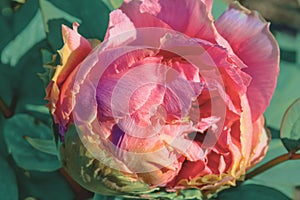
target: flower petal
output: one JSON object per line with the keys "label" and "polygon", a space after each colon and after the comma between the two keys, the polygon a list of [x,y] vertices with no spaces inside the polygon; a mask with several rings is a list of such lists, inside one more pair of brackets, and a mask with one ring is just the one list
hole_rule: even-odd
{"label": "flower petal", "polygon": [[252,121],[256,121],[260,115],[264,112],[270,101],[276,85],[279,68],[279,49],[277,44],[269,30],[269,24],[264,21],[259,15],[244,8],[238,3],[233,3],[229,8],[216,22],[216,26],[218,31],[230,44],[234,52],[248,67],[242,70],[252,76],[252,80],[248,89],[247,94],[252,114]]}
{"label": "flower petal", "polygon": [[[71,106],[71,101],[63,102],[66,96],[70,97],[70,89],[73,89],[69,82],[73,79],[70,78],[70,74],[77,74],[74,71],[80,62],[89,54],[92,49],[89,42],[77,32],[79,24],[75,22],[73,25],[73,30],[64,25],[62,27],[62,32],[64,43],[65,43],[63,47],[59,52],[61,57],[61,65],[57,66],[55,73],[51,81],[46,89],[46,99],[49,100],[48,106],[51,112],[54,116],[54,121],[60,125],[60,133],[64,132],[66,124],[68,124],[69,118]],[[60,112],[55,112],[57,108]],[[68,84],[64,84],[67,80]]]}
{"label": "flower petal", "polygon": [[92,49],[88,40],[83,37],[79,34],[78,35],[78,30],[79,24],[75,22],[74,24],[73,22],[73,30],[64,25],[62,25],[62,30],[63,40],[65,44],[64,46],[59,52],[62,59],[62,67],[58,67],[53,78],[54,80],[57,76],[57,84],[61,84],[70,73],[89,53]]}
{"label": "flower petal", "polygon": [[174,149],[179,153],[184,156],[190,161],[194,161],[203,160],[205,155],[203,150],[199,145],[199,144],[192,140],[193,139],[188,138],[188,134],[197,131],[197,129],[193,127],[193,125],[187,122],[185,123],[168,125],[164,126],[164,128],[160,136],[161,139],[169,146]]}
{"label": "flower petal", "polygon": [[241,164],[241,171],[240,169],[241,174],[239,175],[243,175],[244,174],[246,169],[248,166],[250,161],[251,151],[252,150],[251,148],[253,131],[253,127],[251,121],[251,112],[250,110],[251,108],[247,99],[246,95],[243,95],[241,98],[241,103],[243,112],[241,114],[240,125],[241,139],[240,137],[241,147],[242,147],[241,152],[243,156],[243,161]]}
{"label": "flower petal", "polygon": [[[151,59],[151,57],[145,58],[147,51],[140,51],[131,52],[119,58],[119,62],[115,62],[107,69],[105,75],[100,78],[97,90],[97,99],[99,111],[99,115],[101,122],[104,118],[111,117],[121,118],[132,114],[146,103],[151,95],[157,99],[159,103],[159,98],[163,98],[163,94],[157,95],[157,91],[163,91],[155,85],[160,83],[163,76],[163,70],[159,69],[160,58],[155,58]],[[144,74],[148,74],[143,79],[139,78]],[[116,70],[115,74],[112,74],[113,70]],[[130,63],[134,60],[134,64]]]}
{"label": "flower petal", "polygon": [[133,24],[130,20],[121,10],[117,9],[110,13],[110,18],[108,28],[106,34],[105,39],[109,39],[109,40],[114,43],[111,45],[118,46],[131,39],[135,37],[135,28]]}
{"label": "flower petal", "polygon": [[[181,167],[182,160],[179,154],[175,151],[171,151],[164,146],[164,142],[157,136],[141,138],[133,136],[129,133],[124,133],[123,131],[121,141],[120,143],[120,139],[113,150],[116,157],[124,163],[132,172],[137,173],[139,177],[145,182],[152,185],[157,186],[163,186],[166,184],[176,176]],[[112,134],[116,134],[115,130]],[[120,135],[117,133],[117,137]]]}
{"label": "flower petal", "polygon": [[127,3],[124,3],[120,9],[127,15],[134,24],[134,25],[136,28],[147,27],[158,27],[167,28],[171,29],[170,26],[158,18],[151,14],[154,14],[153,11],[146,12],[146,6],[142,7],[142,9],[140,9],[140,7],[142,4],[142,2],[138,1],[131,1]]}
{"label": "flower petal", "polygon": [[189,36],[204,39],[215,43],[216,32],[213,24],[212,17],[210,12],[211,6],[211,0],[206,0],[202,1],[194,0],[185,1],[179,0],[165,0],[141,1],[133,0],[128,3],[124,3],[121,8],[121,9],[131,20],[137,28],[144,27],[157,27],[173,29]]}
{"label": "flower petal", "polygon": [[252,151],[250,167],[252,167],[262,160],[264,157],[267,151],[269,142],[271,138],[270,139],[270,135],[267,132],[264,126],[264,117],[262,116],[260,116],[257,121],[253,124],[253,132],[252,147]]}

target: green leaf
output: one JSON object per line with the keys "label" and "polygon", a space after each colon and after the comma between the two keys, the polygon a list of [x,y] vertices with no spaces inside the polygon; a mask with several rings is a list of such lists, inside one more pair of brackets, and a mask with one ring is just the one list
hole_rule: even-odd
{"label": "green leaf", "polygon": [[106,4],[104,5],[108,5],[107,6],[110,10],[114,10],[118,8],[122,5],[123,1],[124,0],[101,0]]}
{"label": "green leaf", "polygon": [[[47,102],[44,100],[45,94],[45,88],[43,82],[37,74],[44,72],[43,63],[40,49],[38,48],[42,48],[46,45],[44,40],[43,42],[37,45],[24,55],[21,62],[15,68],[20,70],[14,72],[14,78],[8,79],[5,85],[10,85],[10,89],[7,94],[14,95],[17,97],[17,103],[15,113],[27,113],[47,123],[50,121],[51,117],[48,111],[47,114],[45,106]],[[44,110],[41,108],[44,107]]]}
{"label": "green leaf", "polygon": [[57,147],[54,140],[46,140],[33,138],[26,136],[24,137],[31,146],[40,151],[51,155],[55,155],[58,156],[58,152]]}
{"label": "green leaf", "polygon": [[200,190],[196,189],[187,189],[185,190],[181,190],[180,193],[184,198],[185,199],[202,199],[202,194]]}
{"label": "green leaf", "polygon": [[118,199],[115,197],[116,198],[109,196],[102,195],[98,194],[95,194],[92,200],[114,200]]}
{"label": "green leaf", "polygon": [[61,167],[60,163],[57,156],[47,154],[40,151],[32,147],[24,138],[24,136],[28,136],[33,138],[37,138],[47,140],[53,140],[53,135],[51,129],[47,126],[32,117],[28,115],[22,114],[18,114],[6,121],[4,128],[5,141],[7,145],[9,153],[11,153],[15,161],[18,166],[28,170],[47,171],[53,171]]}
{"label": "green leaf", "polygon": [[0,196],[1,198],[5,197],[6,200],[18,200],[18,191],[16,179],[14,172],[5,159],[1,156],[0,157]]}
{"label": "green leaf", "polygon": [[59,49],[63,46],[61,32],[61,25],[64,24],[70,27],[73,22],[77,22],[81,25],[78,32],[87,38],[96,38],[100,40],[103,40],[107,28],[110,9],[100,0],[91,0],[87,1],[75,0],[71,1],[51,0],[39,0],[40,6],[44,20],[44,24],[45,30],[47,34],[47,38],[54,52]]}
{"label": "green leaf", "polygon": [[228,6],[228,2],[227,4],[225,0],[215,0],[214,2],[213,0],[212,13],[215,19],[218,19],[226,10]]}
{"label": "green leaf", "polygon": [[250,184],[246,184],[248,185],[242,185],[239,187],[235,188],[231,188],[223,191],[218,194],[218,198],[216,199],[227,200],[241,200],[239,199],[246,200],[251,200],[255,199],[264,200],[291,200],[288,197],[279,191],[275,189],[268,187],[260,185]]}
{"label": "green leaf", "polygon": [[294,100],[300,96],[299,89],[300,69],[298,65],[285,62],[282,61],[280,65],[281,67],[278,80],[277,86],[269,107],[268,108],[265,113],[265,115],[268,125],[269,126],[275,129],[279,130],[282,120],[284,113],[287,109],[293,102]]}
{"label": "green leaf", "polygon": [[48,115],[49,113],[49,109],[44,105],[36,105],[28,104],[24,106],[26,110],[39,113]]}
{"label": "green leaf", "polygon": [[27,1],[25,0],[11,0],[17,2],[21,4],[23,4]]}
{"label": "green leaf", "polygon": [[281,136],[280,136],[283,143],[285,147],[289,152],[296,151],[300,149],[300,98],[298,98],[287,110],[284,115],[281,125],[280,132]]}
{"label": "green leaf", "polygon": [[17,177],[19,186],[19,193],[20,199],[24,199],[30,197],[39,200],[67,200],[76,199],[75,195],[72,189],[68,183],[62,175],[58,171],[52,172],[37,172],[31,171],[17,170]]}
{"label": "green leaf", "polygon": [[39,0],[40,7],[43,13],[44,21],[43,19],[44,24],[45,32],[49,33],[49,26],[48,24],[50,20],[64,18],[71,23],[76,21],[76,22],[80,23],[82,22],[81,19],[78,18],[72,15],[71,15],[63,10],[62,10],[60,6],[55,6],[51,1],[43,0]]}
{"label": "green leaf", "polygon": [[[8,16],[4,16],[0,14],[0,23],[1,27],[0,36],[0,49],[1,54],[0,59],[0,93],[1,97],[8,106],[11,105],[13,98],[15,103],[14,109],[10,109],[15,113],[26,112],[34,115],[44,121],[48,121],[50,119],[50,115],[41,114],[31,110],[26,110],[25,105],[45,105],[46,101],[44,100],[45,90],[41,80],[38,78],[37,73],[44,72],[40,48],[46,49],[50,47],[46,42],[46,36],[42,22],[42,15],[35,0],[28,0],[25,4],[20,7],[17,12],[13,12]],[[2,132],[3,125],[0,130]]]}
{"label": "green leaf", "polygon": [[197,189],[193,189],[192,188],[188,189],[182,190],[178,192],[167,192],[163,190],[150,193],[142,195],[142,197],[148,198],[151,199],[159,199],[178,200],[184,200],[188,199],[199,200],[203,199],[203,197],[201,191]]}
{"label": "green leaf", "polygon": [[[294,187],[299,184],[300,177],[299,168],[300,164],[300,160],[290,160],[282,163],[273,167],[262,173],[257,175],[251,179],[247,180],[244,184],[257,184],[270,187],[276,189],[284,194],[290,198],[293,198],[294,194]],[[286,154],[286,150],[280,139],[272,139],[269,145],[269,148],[266,155],[264,159],[254,167],[254,169],[271,160],[280,155]]]}
{"label": "green leaf", "polygon": [[15,67],[19,61],[28,50],[32,48],[35,44],[41,41],[46,38],[46,35],[43,29],[42,22],[42,17],[40,11],[38,10],[33,18],[29,23],[24,30],[23,30],[12,40],[10,42],[3,50],[1,56],[1,61],[5,64],[9,64],[13,67]]}
{"label": "green leaf", "polygon": [[292,34],[288,32],[283,31],[279,32],[274,32],[275,37],[279,44],[282,53],[285,51],[294,53],[296,58],[295,57],[297,63],[293,63],[284,61],[283,55],[281,58],[280,67],[280,71],[275,92],[268,108],[265,113],[268,125],[273,128],[279,130],[283,115],[286,110],[293,101],[300,96],[299,90],[300,70],[299,64],[300,62],[300,33]]}
{"label": "green leaf", "polygon": [[[26,85],[35,81],[34,77],[30,76],[29,80],[26,80],[29,75],[28,73],[37,72],[37,67],[41,67],[41,65],[37,65],[39,56],[37,50],[42,42],[43,38],[45,39],[45,35],[42,24],[40,24],[42,18],[37,5],[34,0],[27,0],[29,1],[16,12],[13,12],[9,15],[4,15],[4,12],[0,12],[0,24],[1,28],[0,35],[0,92],[1,96],[7,105],[11,104],[13,98],[17,96],[22,89],[21,88],[26,82]],[[35,90],[38,84],[34,83],[34,87],[28,88],[35,92],[33,95],[30,93],[31,98],[38,96],[39,92]],[[27,90],[23,92],[27,95]],[[40,97],[38,97],[40,102],[42,97]],[[9,5],[12,2],[7,1]]]}
{"label": "green leaf", "polygon": [[41,13],[36,4],[33,0],[29,0],[25,5],[21,7],[19,11],[11,15],[4,18],[0,17],[4,20],[3,24],[5,26],[1,28],[1,33],[3,28],[8,30],[1,34],[1,41],[3,37],[3,42],[0,43],[1,55],[1,62],[10,66],[15,67],[20,61],[23,56],[34,46],[38,43],[47,38],[43,28],[42,17]]}
{"label": "green leaf", "polygon": [[[91,155],[82,142],[76,130],[75,126],[70,126],[66,134],[65,135],[64,142],[61,146],[60,151],[61,159],[65,169],[71,177],[75,180],[80,184],[89,190],[99,194],[106,195],[128,197],[135,196],[139,198],[138,194],[143,194],[157,190],[154,188],[150,188],[149,185],[139,180],[133,181],[133,179],[125,175],[119,171],[109,167],[98,160]],[[112,158],[102,157],[105,159],[110,159]],[[103,156],[106,156],[103,150]],[[92,165],[89,163],[93,163]]]}

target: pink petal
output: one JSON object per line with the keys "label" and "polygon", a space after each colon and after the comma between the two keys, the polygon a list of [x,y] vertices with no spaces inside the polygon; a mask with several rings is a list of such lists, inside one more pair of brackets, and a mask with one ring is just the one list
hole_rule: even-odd
{"label": "pink petal", "polygon": [[[130,133],[122,133],[121,143],[119,140],[117,146],[113,149],[112,149],[116,157],[124,163],[132,172],[137,173],[139,177],[149,184],[157,186],[163,186],[177,175],[179,170],[180,170],[182,161],[180,159],[180,155],[175,151],[170,150],[165,147],[165,143],[157,136],[151,137],[140,138],[132,136]],[[112,134],[116,134],[115,130]]]}
{"label": "pink petal", "polygon": [[164,128],[160,136],[161,139],[168,145],[183,155],[190,161],[194,161],[203,160],[205,155],[204,152],[198,143],[188,138],[187,135],[190,133],[197,131],[198,130],[191,125],[193,124],[186,123],[182,123],[180,124],[168,125],[164,126]]}
{"label": "pink petal", "polygon": [[140,6],[140,11],[141,13],[148,12],[149,14],[156,15],[161,11],[161,7],[159,3],[159,0],[144,0]]}
{"label": "pink petal", "polygon": [[133,24],[130,20],[121,10],[117,9],[110,13],[110,16],[108,28],[106,34],[105,39],[110,39],[110,41],[114,42],[113,46],[118,46],[127,41],[134,38],[135,36],[135,28]]}
{"label": "pink petal", "polygon": [[256,13],[243,8],[240,4],[236,3],[231,5],[230,7],[216,22],[216,26],[218,31],[230,44],[234,52],[248,67],[242,70],[252,76],[252,80],[248,89],[247,94],[252,114],[252,121],[255,121],[264,112],[270,101],[276,85],[279,68],[279,49],[277,44],[269,29],[269,24]]}
{"label": "pink petal", "polygon": [[90,43],[85,38],[80,35],[77,31],[79,24],[75,22],[73,25],[73,30],[62,24],[62,32],[64,43],[63,48],[59,51],[61,58],[61,65],[57,66],[55,73],[51,81],[46,90],[46,98],[49,102],[48,106],[51,112],[54,116],[54,121],[60,125],[61,134],[64,132],[72,117],[70,116],[72,111],[72,89],[74,81],[74,77],[79,65],[85,57],[89,54],[92,49]]}
{"label": "pink petal", "polygon": [[59,51],[61,55],[62,59],[62,62],[63,66],[57,81],[59,85],[70,73],[89,53],[92,49],[90,44],[87,39],[86,39],[80,35],[77,31],[78,31],[79,24],[75,22],[74,24],[73,22],[73,30],[68,27],[64,25],[62,25],[62,31],[63,39],[65,44],[64,48]]}
{"label": "pink petal", "polygon": [[207,12],[210,13],[211,13],[212,9],[212,5],[213,1],[211,0],[202,0],[202,2],[204,2],[207,8]]}
{"label": "pink petal", "polygon": [[241,151],[243,155],[243,157],[245,161],[241,167],[242,169],[242,174],[243,172],[250,162],[250,158],[252,149],[253,127],[252,123],[251,122],[251,112],[248,100],[247,99],[246,95],[245,95],[241,97],[241,99],[242,111],[240,121],[240,125],[241,139],[240,137],[241,143],[241,147],[242,147]]}
{"label": "pink petal", "polygon": [[[109,67],[107,72],[112,72],[116,70],[115,74],[106,73],[106,76],[102,76],[99,82],[97,90],[97,99],[99,107],[99,112],[102,117],[112,117],[121,118],[127,115],[131,115],[144,105],[150,100],[150,96],[155,97],[155,104],[159,104],[160,99],[162,99],[164,93],[161,93],[162,89],[157,87],[158,84],[163,85],[161,81],[162,81],[164,74],[164,69],[159,67],[160,58],[155,58],[151,59],[147,58],[143,58],[144,54],[141,54],[137,51],[136,51],[119,58],[118,62],[114,63]],[[126,60],[132,56],[137,61],[129,68],[131,64],[127,62],[132,59]],[[126,66],[122,71],[118,71],[119,67],[123,67]],[[121,63],[124,65],[119,66],[117,65]],[[147,73],[147,77],[143,75]],[[139,78],[143,76],[143,79]]]}
{"label": "pink petal", "polygon": [[190,0],[186,1],[180,0],[162,0],[158,1],[156,0],[138,1],[134,0],[129,2],[122,5],[121,9],[131,20],[137,28],[144,27],[157,27],[173,29],[189,36],[204,39],[215,43],[216,32],[214,28],[212,19],[210,11],[212,2],[209,0],[200,1],[198,0]]}
{"label": "pink petal", "polygon": [[120,9],[127,15],[134,24],[134,26],[137,28],[148,27],[159,27],[171,29],[170,26],[158,18],[156,18],[153,14],[152,16],[153,12],[151,9],[149,12],[145,12],[146,10],[145,5],[140,11],[140,7],[142,3],[143,2],[137,1],[131,1],[128,3],[124,3],[121,7]]}
{"label": "pink petal", "polygon": [[253,131],[252,148],[252,152],[251,163],[250,167],[252,167],[262,160],[264,157],[267,151],[269,142],[271,138],[270,139],[270,135],[267,132],[264,126],[264,117],[262,116],[260,116],[257,121],[253,124]]}
{"label": "pink petal", "polygon": [[[186,80],[180,77],[178,72],[175,70],[171,69],[167,72],[166,77],[166,86],[167,88],[166,93],[164,98],[163,107],[164,107],[166,111],[168,116],[168,120],[176,119],[180,120],[187,116],[189,110],[190,110],[193,99],[194,101],[200,93],[201,91],[199,88],[198,93],[195,93],[194,88],[192,84]],[[168,76],[173,76],[172,78]]]}

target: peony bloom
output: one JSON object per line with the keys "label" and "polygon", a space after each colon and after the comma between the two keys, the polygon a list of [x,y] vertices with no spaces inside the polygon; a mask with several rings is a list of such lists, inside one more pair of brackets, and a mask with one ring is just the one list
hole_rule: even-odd
{"label": "peony bloom", "polygon": [[269,138],[264,128],[264,119],[262,115],[269,103],[275,88],[279,69],[279,52],[277,44],[269,30],[269,24],[256,13],[248,10],[237,3],[233,3],[223,15],[214,22],[211,12],[212,0],[133,0],[126,2],[118,9],[112,12],[104,41],[94,49],[91,43],[77,32],[78,24],[74,23],[72,29],[62,25],[64,47],[59,51],[62,60],[55,73],[47,89],[48,106],[59,128],[59,132],[65,138],[61,153],[67,170],[77,181],[92,191],[110,195],[119,195],[151,197],[151,192],[163,189],[167,193],[193,188],[200,189],[206,195],[235,184],[236,180],[242,180],[247,170],[261,160],[266,152]]}

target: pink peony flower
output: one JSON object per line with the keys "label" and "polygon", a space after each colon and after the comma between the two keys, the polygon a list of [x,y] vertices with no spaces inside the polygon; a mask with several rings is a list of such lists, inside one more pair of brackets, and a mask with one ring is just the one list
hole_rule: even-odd
{"label": "pink peony flower", "polygon": [[[237,3],[231,4],[227,11],[215,22],[211,14],[212,0],[132,0],[124,3],[121,7],[110,14],[109,26],[104,41],[93,50],[91,43],[77,32],[78,24],[73,23],[73,30],[63,25],[62,30],[65,45],[60,52],[62,63],[57,69],[47,89],[48,106],[60,128],[60,133],[67,136],[69,127],[75,125],[82,142],[94,158],[105,166],[133,184],[138,182],[147,185],[147,190],[164,187],[168,192],[189,188],[198,188],[205,194],[212,193],[225,186],[235,185],[236,180],[242,180],[247,170],[253,166],[263,158],[266,152],[269,138],[264,128],[264,119],[262,115],[269,103],[275,88],[279,69],[279,53],[278,46],[269,30],[269,24],[258,14],[248,10]],[[112,190],[132,193],[135,189],[121,190],[116,180],[114,184],[104,186]],[[94,191],[103,192],[78,179],[84,185]],[[103,178],[110,173],[101,168]]]}

